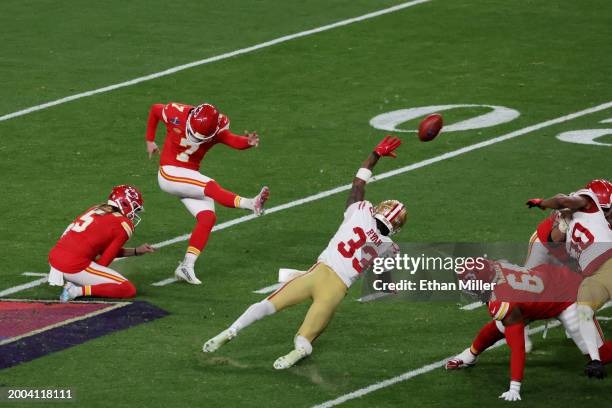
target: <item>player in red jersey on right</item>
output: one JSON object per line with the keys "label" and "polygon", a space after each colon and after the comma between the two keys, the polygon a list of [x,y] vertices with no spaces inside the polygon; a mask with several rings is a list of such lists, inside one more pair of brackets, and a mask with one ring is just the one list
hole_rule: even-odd
{"label": "player in red jersey on right", "polygon": [[116,298],[130,298],[136,295],[136,290],[132,283],[118,272],[108,267],[117,256],[122,257],[137,256],[156,251],[150,245],[144,244],[136,248],[124,248],[123,245],[128,241],[140,219],[138,213],[143,210],[143,201],[141,193],[134,187],[127,185],[114,187],[106,203],[92,207],[70,224],[49,254],[48,258],[50,266],[49,284],[60,287],[67,280],[60,298],[60,302],[67,302],[78,297],[85,296]]}
{"label": "player in red jersey on right", "polygon": [[[484,269],[465,272],[460,278],[465,281],[474,280],[497,283],[493,291],[477,293],[481,299],[487,301],[489,311],[494,320],[484,326],[471,346],[447,362],[446,369],[451,370],[473,366],[476,362],[478,355],[504,337],[511,350],[511,379],[509,391],[503,393],[500,398],[510,401],[520,400],[520,390],[523,377],[525,358],[524,328],[531,321],[558,318],[583,354],[588,355],[588,349],[580,331],[576,302],[576,292],[582,280],[581,276],[562,266],[543,264],[529,270],[516,265],[500,262],[486,262]],[[612,362],[612,342],[604,342],[601,334],[596,341],[603,363]]]}
{"label": "player in red jersey on right", "polygon": [[203,104],[196,106],[175,103],[155,104],[151,107],[147,126],[146,142],[149,158],[159,150],[155,140],[155,133],[160,119],[166,126],[166,137],[161,155],[158,179],[161,190],[178,197],[196,219],[196,225],[192,232],[184,259],[175,270],[175,277],[192,284],[201,284],[194,271],[195,262],[206,245],[211,231],[216,221],[215,202],[227,207],[247,209],[253,211],[256,216],[263,214],[265,203],[269,196],[269,188],[264,186],[255,198],[245,198],[224,189],[214,180],[199,172],[200,164],[206,153],[215,145],[219,143],[241,150],[258,146],[260,137],[255,133],[247,133],[244,137],[230,132],[228,117],[221,113],[212,104]]}

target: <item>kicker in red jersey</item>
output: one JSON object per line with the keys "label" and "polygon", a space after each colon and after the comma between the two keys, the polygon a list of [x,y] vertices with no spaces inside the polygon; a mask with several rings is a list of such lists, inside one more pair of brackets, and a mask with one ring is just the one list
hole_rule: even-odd
{"label": "kicker in red jersey", "polygon": [[154,142],[157,123],[161,120],[166,126],[166,137],[160,159],[160,166],[168,165],[186,168],[199,171],[201,161],[209,150],[217,143],[222,143],[237,149],[245,149],[251,147],[247,137],[232,134],[229,130],[230,121],[227,116],[219,113],[218,122],[218,129],[214,136],[204,142],[196,142],[188,138],[186,130],[189,115],[194,106],[177,103],[169,103],[165,105],[158,104],[152,105],[147,128],[146,140]]}

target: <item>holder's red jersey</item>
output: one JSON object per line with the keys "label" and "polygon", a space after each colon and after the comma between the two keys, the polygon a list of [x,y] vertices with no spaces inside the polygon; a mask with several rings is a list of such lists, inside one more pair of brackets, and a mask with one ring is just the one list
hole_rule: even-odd
{"label": "holder's red jersey", "polygon": [[513,308],[519,307],[524,320],[536,320],[554,318],[576,301],[577,291],[582,279],[580,275],[563,266],[558,266],[547,264],[543,264],[529,270],[512,264],[500,262],[499,265],[502,277],[496,285],[491,299],[488,303],[489,312],[494,319],[502,321]]}
{"label": "holder's red jersey", "polygon": [[160,159],[160,165],[168,165],[186,168],[199,171],[201,161],[207,152],[217,143],[223,143],[238,149],[244,149],[249,147],[246,137],[234,135],[229,132],[230,123],[227,116],[220,114],[220,121],[219,130],[213,138],[203,143],[193,143],[186,137],[186,125],[189,114],[194,106],[177,103],[169,103],[165,105],[161,104],[153,105],[150,112],[146,138],[149,141],[154,141],[157,125],[160,119],[165,125],[167,130],[165,140]]}
{"label": "holder's red jersey", "polygon": [[130,220],[118,212],[109,213],[97,207],[93,207],[76,219],[66,230],[49,254],[48,260],[51,266],[65,273],[76,273],[82,271],[93,261],[107,267],[115,258],[125,243],[133,233],[134,227]]}

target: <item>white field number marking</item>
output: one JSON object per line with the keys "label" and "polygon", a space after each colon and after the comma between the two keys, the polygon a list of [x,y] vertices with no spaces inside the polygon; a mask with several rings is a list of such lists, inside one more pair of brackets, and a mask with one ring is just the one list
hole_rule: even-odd
{"label": "white field number marking", "polygon": [[443,131],[448,132],[469,130],[492,127],[504,123],[509,122],[520,116],[520,112],[514,109],[502,106],[479,104],[450,104],[448,105],[435,105],[396,110],[378,115],[370,120],[370,125],[377,129],[392,132],[417,132],[413,129],[402,129],[398,127],[403,123],[436,112],[441,112],[453,109],[480,107],[491,108],[490,112],[467,119],[454,124],[444,126]]}
{"label": "white field number marking", "polygon": [[601,137],[608,135],[612,135],[612,129],[584,129],[582,130],[576,130],[564,132],[556,136],[560,141],[572,143],[589,145],[600,146],[605,146],[609,147],[612,146],[612,143],[599,142],[595,140]]}

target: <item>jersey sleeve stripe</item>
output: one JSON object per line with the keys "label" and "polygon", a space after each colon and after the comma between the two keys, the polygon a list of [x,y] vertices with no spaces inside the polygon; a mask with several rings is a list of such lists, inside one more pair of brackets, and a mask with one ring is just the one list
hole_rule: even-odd
{"label": "jersey sleeve stripe", "polygon": [[200,187],[205,188],[207,184],[203,182],[193,179],[182,177],[178,177],[172,176],[166,173],[163,169],[164,168],[160,168],[160,175],[165,179],[170,181],[177,182],[185,183],[199,186]]}
{"label": "jersey sleeve stripe", "polygon": [[124,229],[130,238],[133,232],[132,228],[129,226],[127,222],[123,221],[122,220],[121,224]]}
{"label": "jersey sleeve stripe", "polygon": [[507,313],[509,309],[509,303],[507,302],[502,302],[498,311],[495,315],[494,318],[496,320],[503,320]]}

